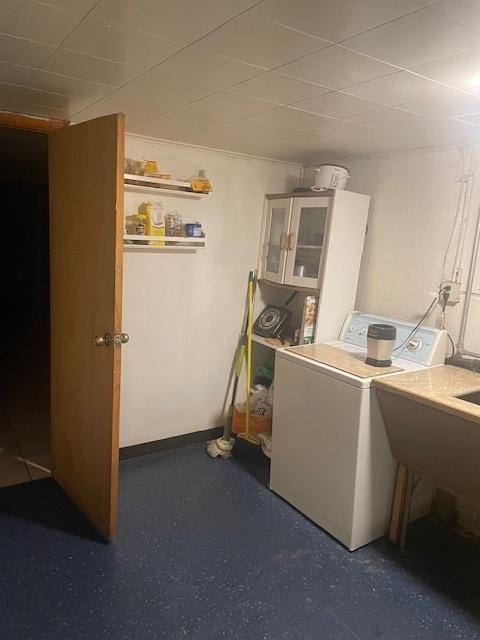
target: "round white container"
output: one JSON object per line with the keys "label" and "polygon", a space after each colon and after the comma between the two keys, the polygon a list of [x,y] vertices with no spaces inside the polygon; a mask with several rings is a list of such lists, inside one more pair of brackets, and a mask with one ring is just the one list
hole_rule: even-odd
{"label": "round white container", "polygon": [[321,164],[316,167],[316,174],[315,185],[311,187],[311,190],[320,191],[327,189],[344,189],[347,181],[350,176],[350,172],[348,168],[339,165]]}

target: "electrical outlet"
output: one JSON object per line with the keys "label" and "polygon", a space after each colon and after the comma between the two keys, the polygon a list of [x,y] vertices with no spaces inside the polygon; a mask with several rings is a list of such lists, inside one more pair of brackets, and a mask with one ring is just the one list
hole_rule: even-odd
{"label": "electrical outlet", "polygon": [[449,286],[450,288],[449,292],[449,296],[447,304],[450,305],[455,305],[460,302],[461,284],[460,282],[444,281],[441,286],[444,287]]}

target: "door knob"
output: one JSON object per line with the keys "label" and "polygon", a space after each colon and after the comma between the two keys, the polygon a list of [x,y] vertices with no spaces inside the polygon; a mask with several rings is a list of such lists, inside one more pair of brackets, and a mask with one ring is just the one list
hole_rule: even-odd
{"label": "door knob", "polygon": [[115,347],[116,346],[120,346],[129,342],[129,336],[127,333],[123,332],[120,334],[116,334],[113,339]]}
{"label": "door knob", "polygon": [[112,338],[111,334],[107,333],[106,333],[102,336],[95,336],[94,341],[94,342],[97,347],[101,347],[105,346],[106,347],[110,346],[112,342]]}

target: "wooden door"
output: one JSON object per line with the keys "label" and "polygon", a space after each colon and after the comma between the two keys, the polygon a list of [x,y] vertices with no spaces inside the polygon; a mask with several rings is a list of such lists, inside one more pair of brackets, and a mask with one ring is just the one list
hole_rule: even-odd
{"label": "wooden door", "polygon": [[[49,134],[51,302],[51,436],[52,470],[54,478],[104,537],[109,540],[116,535],[119,439],[120,357],[122,266],[124,115],[118,114],[63,128]],[[105,335],[118,336],[115,341],[103,340],[94,339]]]}

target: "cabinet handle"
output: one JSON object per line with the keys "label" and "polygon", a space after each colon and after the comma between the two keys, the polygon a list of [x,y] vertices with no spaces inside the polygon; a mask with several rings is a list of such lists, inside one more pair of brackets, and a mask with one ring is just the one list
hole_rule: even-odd
{"label": "cabinet handle", "polygon": [[282,232],[280,236],[280,249],[285,250],[288,248],[287,245],[286,241],[287,239],[287,234],[284,232]]}
{"label": "cabinet handle", "polygon": [[289,234],[288,235],[287,250],[289,251],[294,249],[295,247],[295,235],[293,232]]}

